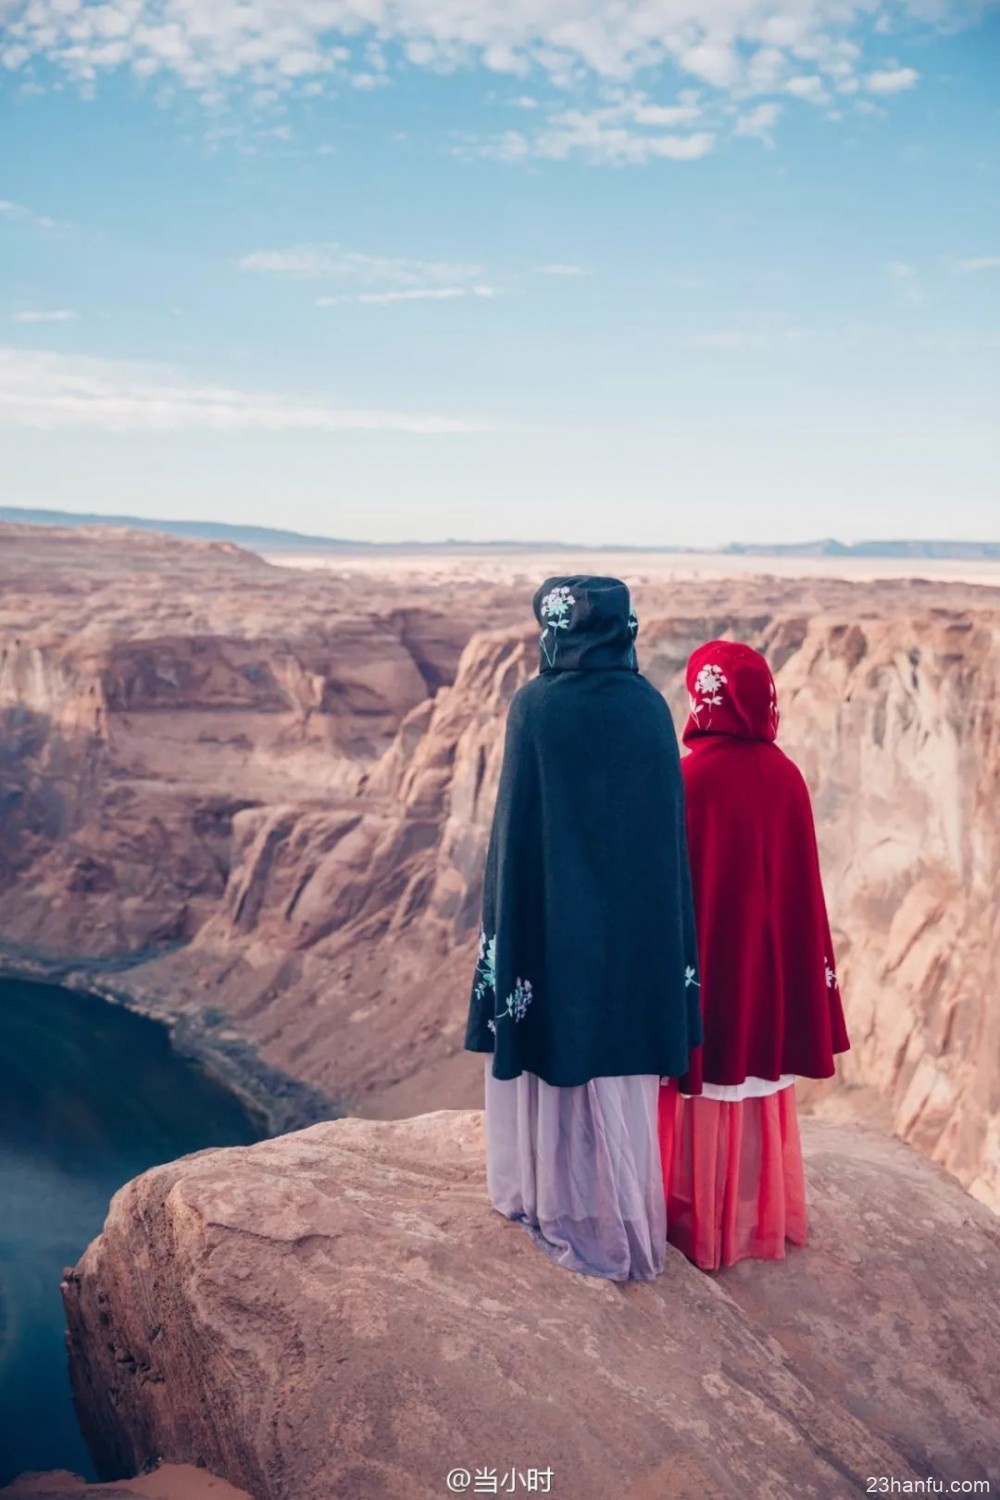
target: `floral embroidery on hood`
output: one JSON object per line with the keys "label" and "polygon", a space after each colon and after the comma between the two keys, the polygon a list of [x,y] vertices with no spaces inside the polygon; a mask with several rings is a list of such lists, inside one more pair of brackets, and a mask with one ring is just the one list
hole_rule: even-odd
{"label": "floral embroidery on hood", "polygon": [[627,586],[616,578],[583,575],[549,577],[535,593],[533,608],[540,627],[540,672],[592,670],[638,670],[635,643],[640,625]]}
{"label": "floral embroidery on hood", "polygon": [[776,738],[779,721],[776,687],[769,665],[762,654],[744,643],[715,639],[698,648],[689,659],[686,676],[691,712],[683,734],[685,745],[709,735],[727,735],[742,739],[771,742]]}
{"label": "floral embroidery on hood", "polygon": [[[723,702],[722,690],[729,681],[719,665],[707,664],[700,668],[695,681],[693,694],[689,693],[689,699],[692,715],[701,727],[709,727],[712,721],[712,708],[721,706]],[[702,726],[701,713],[707,709],[706,725]]]}
{"label": "floral embroidery on hood", "polygon": [[544,626],[540,640],[541,648],[550,667],[554,666],[556,653],[559,643],[559,631],[569,629],[571,608],[576,601],[568,586],[555,586],[542,599],[539,606],[539,613]]}

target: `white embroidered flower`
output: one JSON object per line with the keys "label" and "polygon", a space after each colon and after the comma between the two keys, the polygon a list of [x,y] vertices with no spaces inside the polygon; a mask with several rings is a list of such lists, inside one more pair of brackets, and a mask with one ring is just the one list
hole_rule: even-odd
{"label": "white embroidered flower", "polygon": [[685,968],[684,977],[685,988],[693,985],[700,988],[700,982],[695,978],[696,972],[694,967],[689,965]]}
{"label": "white embroidered flower", "polygon": [[495,1021],[491,1019],[488,1019],[486,1024],[489,1031],[495,1036],[497,1030]]}
{"label": "white embroidered flower", "polygon": [[829,989],[837,986],[837,981],[836,974],[830,963],[828,956],[824,961],[825,965],[825,974],[826,984]]}
{"label": "white embroidered flower", "polygon": [[714,706],[719,706],[723,701],[720,690],[729,681],[719,665],[707,664],[700,669],[695,682],[696,692],[702,695],[705,703]]}
{"label": "white embroidered flower", "polygon": [[706,664],[699,671],[695,680],[695,694],[701,697],[689,694],[692,715],[700,727],[700,715],[703,708],[708,710],[708,726],[712,723],[711,713],[712,707],[721,706],[723,702],[722,690],[728,680],[721,667],[716,664]]}
{"label": "white embroidered flower", "polygon": [[[545,624],[541,637],[541,647],[550,668],[555,665],[555,658],[559,640],[558,631],[568,629],[570,624],[569,616],[571,608],[576,602],[568,586],[557,586],[544,596],[540,605],[540,614]],[[549,641],[550,630],[552,634],[551,645]]]}
{"label": "white embroidered flower", "polygon": [[568,629],[568,622],[566,618],[576,601],[568,586],[557,586],[544,596],[541,602],[540,611],[542,618],[557,628]]}
{"label": "white embroidered flower", "polygon": [[489,938],[483,928],[480,937],[474,984],[474,992],[477,998],[482,999],[492,990],[495,994],[496,974],[496,953],[497,941],[495,936]]}
{"label": "white embroidered flower", "polygon": [[496,1020],[508,1018],[516,1022],[522,1021],[533,998],[533,990],[530,981],[518,978],[516,982],[515,989],[506,999],[503,1005],[497,1012]]}

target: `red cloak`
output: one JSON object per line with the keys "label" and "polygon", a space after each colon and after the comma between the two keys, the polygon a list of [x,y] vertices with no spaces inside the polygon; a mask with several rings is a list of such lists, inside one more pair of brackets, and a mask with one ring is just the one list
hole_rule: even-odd
{"label": "red cloak", "polygon": [[810,796],[798,767],[774,744],[779,719],[775,683],[763,655],[743,644],[713,640],[692,653],[686,674],[691,711],[682,739],[692,752],[683,759],[687,828],[699,946],[704,1043],[691,1053],[690,1070],[679,1086],[686,1093],[700,1093],[702,1083],[737,1085],[748,1077],[775,1080],[785,1073],[820,1078],[834,1074],[834,1055],[849,1048],[822,885]]}

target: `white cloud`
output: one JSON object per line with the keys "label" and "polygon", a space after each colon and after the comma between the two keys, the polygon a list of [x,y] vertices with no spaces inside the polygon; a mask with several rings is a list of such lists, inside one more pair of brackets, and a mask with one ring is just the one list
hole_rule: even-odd
{"label": "white cloud", "polygon": [[795,15],[780,11],[765,18],[761,27],[761,40],[773,46],[789,48],[797,48],[808,42],[810,35],[810,21],[807,13]]}
{"label": "white cloud", "polygon": [[686,161],[699,159],[712,151],[716,137],[710,132],[699,132],[686,135],[668,134],[642,134],[624,127],[604,127],[592,116],[571,110],[555,126],[541,135],[536,144],[536,154],[558,160],[579,152],[598,162],[620,165],[637,165],[656,159]]}
{"label": "white cloud", "polygon": [[781,105],[775,102],[768,101],[754,107],[738,118],[733,132],[738,136],[760,139],[767,146],[773,146],[773,130],[781,113]]}
{"label": "white cloud", "polygon": [[702,113],[700,106],[693,104],[682,104],[666,106],[637,102],[631,112],[631,117],[637,125],[664,128],[673,128],[694,123],[699,119]]}
{"label": "white cloud", "polygon": [[917,82],[920,76],[916,70],[910,67],[896,67],[872,72],[864,80],[865,86],[869,92],[881,95],[895,94],[912,88]]}
{"label": "white cloud", "polygon": [[592,109],[573,108],[553,110],[532,137],[517,131],[507,131],[482,146],[475,147],[473,152],[511,161],[534,157],[558,161],[578,155],[591,162],[621,166],[640,164],[656,159],[695,160],[712,151],[716,134],[709,130],[683,132],[662,127],[690,125],[702,118],[703,110],[693,94],[684,94],[676,104],[662,105],[650,101],[645,93],[620,91],[609,102]]}
{"label": "white cloud", "polygon": [[680,52],[678,61],[684,71],[718,88],[727,88],[737,82],[741,69],[740,61],[727,38],[714,39],[710,38]]}
{"label": "white cloud", "polygon": [[533,149],[532,143],[526,135],[518,131],[508,130],[481,145],[465,145],[456,149],[456,154],[466,158],[479,155],[491,157],[497,160],[513,162],[526,159],[532,155]]}
{"label": "white cloud", "polygon": [[[508,76],[545,75],[560,88],[589,76],[620,81],[660,68],[676,70],[717,90],[743,92],[769,74],[773,83],[809,64],[820,72],[837,57],[858,56],[857,41],[873,23],[874,0],[706,0],[621,0],[615,5],[596,5],[593,0],[540,0],[512,5],[509,0],[466,0],[461,4],[442,4],[440,0],[246,0],[98,0],[5,0],[4,57],[23,77],[39,59],[86,86],[113,69],[127,69],[141,77],[173,79],[203,95],[245,85],[251,90],[310,88],[332,76],[361,79],[360,88],[399,62],[443,72],[476,64]],[[894,15],[926,27],[964,15],[956,0],[899,0]],[[893,66],[868,78],[872,92],[894,92],[915,82],[913,70]]]}
{"label": "white cloud", "polygon": [[773,46],[763,46],[753,52],[746,64],[743,83],[747,93],[756,94],[770,92],[779,88],[783,79],[789,71],[789,59],[785,52]]}
{"label": "white cloud", "polygon": [[237,264],[246,271],[313,281],[323,281],[344,289],[328,292],[315,299],[319,308],[349,304],[385,305],[418,302],[443,302],[466,298],[494,298],[501,290],[484,279],[484,267],[473,263],[426,261],[403,257],[375,255],[349,250],[334,241],[250,252],[241,257]]}
{"label": "white cloud", "polygon": [[958,258],[953,263],[954,270],[960,274],[977,274],[994,270],[1000,270],[1000,255],[987,255],[982,256]]}
{"label": "white cloud", "polygon": [[497,288],[487,285],[479,284],[467,287],[414,288],[376,292],[353,293],[323,296],[316,299],[316,307],[326,307],[351,303],[373,305],[383,305],[419,301],[447,301],[469,297],[490,299],[500,294]]}
{"label": "white cloud", "polygon": [[11,321],[23,324],[54,324],[71,322],[79,319],[79,313],[70,309],[54,309],[52,310],[25,310],[16,312],[11,315]]}
{"label": "white cloud", "polygon": [[252,251],[242,256],[238,263],[241,269],[305,279],[326,279],[356,282],[374,286],[419,287],[426,284],[439,285],[476,281],[481,277],[483,268],[479,265],[423,261],[401,257],[376,256],[349,250],[335,242],[316,244],[305,244],[281,249]]}
{"label": "white cloud", "polygon": [[57,222],[48,216],[37,213],[33,210],[10,200],[0,199],[0,219],[13,223],[21,223],[44,230],[51,230],[57,228]]}
{"label": "white cloud", "polygon": [[435,415],[388,410],[343,408],[320,398],[299,398],[196,382],[162,366],[133,364],[123,361],[0,347],[0,425],[47,430],[84,426],[117,433],[204,430],[226,433],[251,431],[305,431],[335,433],[353,431],[392,431],[416,434],[455,434],[490,430],[491,424]]}
{"label": "white cloud", "polygon": [[799,99],[816,104],[828,103],[829,95],[821,77],[817,75],[800,75],[790,78],[784,85],[785,92]]}
{"label": "white cloud", "polygon": [[574,263],[549,263],[535,267],[536,273],[549,276],[564,277],[578,277],[591,274],[585,267]]}

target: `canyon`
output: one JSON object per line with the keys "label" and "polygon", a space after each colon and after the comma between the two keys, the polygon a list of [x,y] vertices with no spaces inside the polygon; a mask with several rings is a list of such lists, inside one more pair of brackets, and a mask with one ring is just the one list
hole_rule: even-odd
{"label": "canyon", "polygon": [[339,560],[311,570],[274,565],[234,547],[105,528],[59,530],[0,524],[0,962],[12,972],[54,975],[165,1019],[178,1040],[286,1130],[340,1111],[383,1120],[479,1102],[480,1068],[461,1048],[484,853],[509,697],[537,666],[529,596],[545,573],[579,565],[626,575],[640,611],[639,663],[684,723],[683,666],[692,647],[718,634],[741,638],[765,651],[776,672],[782,711],[781,742],[803,768],[812,791],[852,1045],[835,1083],[803,1087],[805,1107],[835,1123],[859,1119],[895,1133],[949,1171],[981,1202],[1000,1209],[1000,1011],[995,998],[1000,868],[1000,729],[996,712],[1000,589],[953,581],[697,574],[646,557]]}

